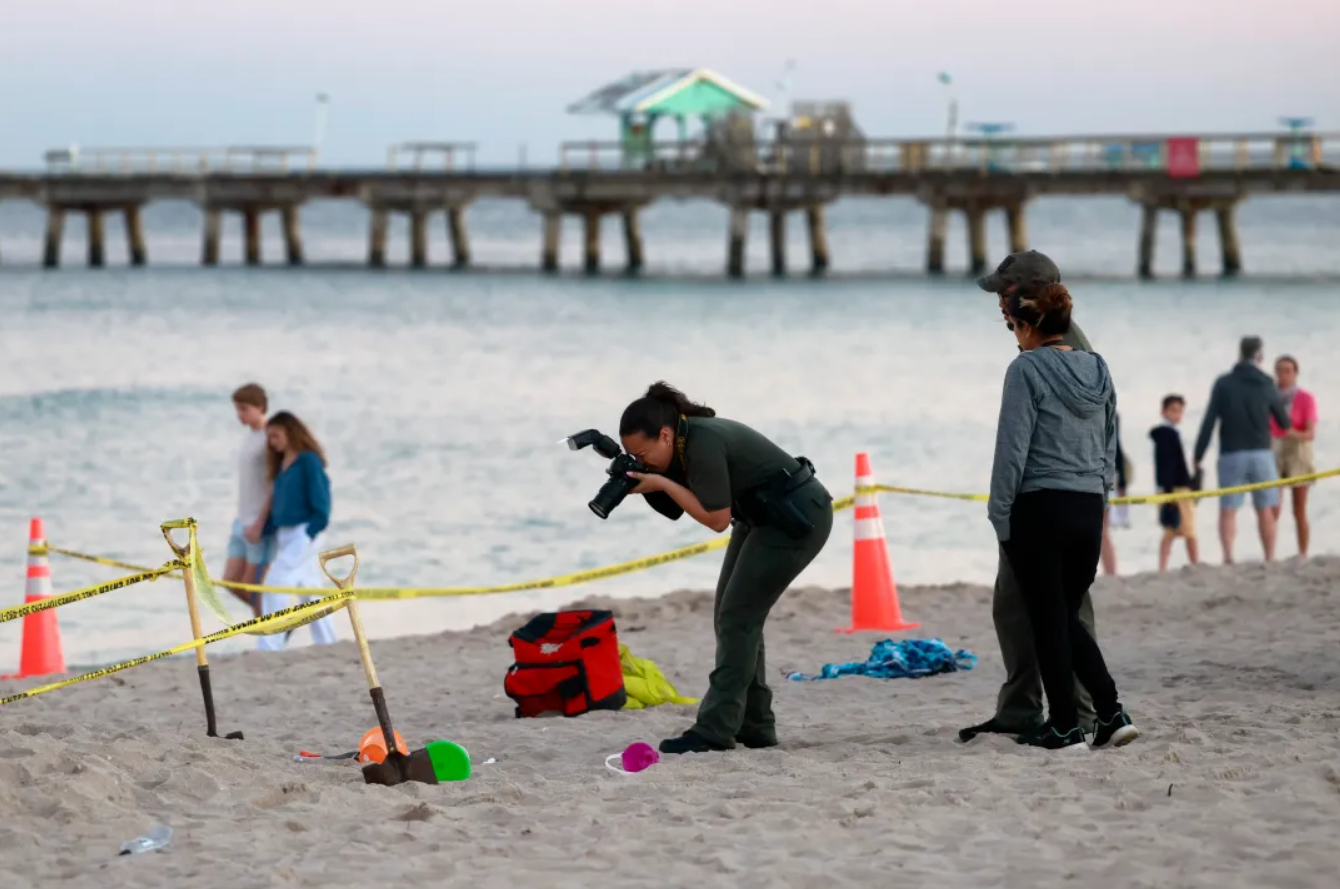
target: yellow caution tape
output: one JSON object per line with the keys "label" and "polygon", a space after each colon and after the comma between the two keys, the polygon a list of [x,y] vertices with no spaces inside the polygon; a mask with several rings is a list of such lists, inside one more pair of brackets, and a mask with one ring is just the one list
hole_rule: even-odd
{"label": "yellow caution tape", "polygon": [[134,667],[175,655],[261,627],[270,627],[280,625],[295,618],[308,618],[309,613],[322,612],[308,619],[313,620],[341,609],[352,596],[351,591],[340,591],[316,601],[287,608],[182,644],[166,650],[95,670],[81,675],[31,689],[0,699],[0,706],[84,682],[104,677]]}
{"label": "yellow caution tape", "polygon": [[[539,580],[487,587],[435,588],[357,588],[351,591],[361,600],[387,600],[492,594],[572,586],[631,573],[726,548],[729,543],[728,535],[664,553],[603,567]],[[1296,486],[1340,475],[1339,468],[1321,472],[1273,481],[1195,492],[1117,497],[1110,499],[1113,505],[1158,504],[1215,497],[1276,487]],[[989,495],[951,492],[883,485],[857,487],[855,495],[836,499],[833,504],[834,512],[853,508],[856,495],[879,493],[932,497],[986,503]],[[266,586],[211,579],[211,584],[238,590],[289,595],[312,595],[313,589],[307,588]],[[76,555],[90,561],[97,561],[99,557]],[[50,548],[51,552],[66,555],[67,551]],[[174,527],[188,527],[184,520]],[[133,569],[139,566],[116,563]]]}
{"label": "yellow caution tape", "polygon": [[121,578],[93,586],[53,596],[29,603],[0,610],[0,623],[6,622],[57,607],[91,598],[145,581],[151,581],[184,567],[184,563],[180,561],[167,562],[161,569],[141,569],[142,573]]}
{"label": "yellow caution tape", "polygon": [[33,556],[59,555],[69,558],[120,569],[139,572],[150,570],[142,566],[104,557],[91,555],[47,545],[37,545],[28,547],[28,555]]}

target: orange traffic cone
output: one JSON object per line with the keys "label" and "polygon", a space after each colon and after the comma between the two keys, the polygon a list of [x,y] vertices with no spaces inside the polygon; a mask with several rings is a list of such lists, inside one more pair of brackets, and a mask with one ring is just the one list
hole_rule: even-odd
{"label": "orange traffic cone", "polygon": [[[25,616],[24,621],[19,673],[11,678],[25,678],[66,672],[55,608]],[[25,604],[48,598],[52,593],[49,562],[44,550],[46,542],[42,518],[32,518],[30,526],[30,549],[25,590]]]}
{"label": "orange traffic cone", "polygon": [[[875,631],[892,632],[919,628],[919,624],[905,622],[902,616],[887,549],[887,544],[876,495],[870,493],[856,495],[855,516],[855,539],[852,596],[852,625],[841,632]],[[874,486],[874,481],[868,454],[861,453],[856,456],[856,488]]]}

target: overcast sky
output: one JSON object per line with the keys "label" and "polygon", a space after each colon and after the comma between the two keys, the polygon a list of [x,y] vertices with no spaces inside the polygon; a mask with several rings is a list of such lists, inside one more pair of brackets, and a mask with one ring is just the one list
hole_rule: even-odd
{"label": "overcast sky", "polygon": [[115,0],[0,0],[0,167],[36,167],[44,150],[58,146],[306,144],[312,140],[314,95],[323,91],[332,97],[323,153],[329,163],[378,165],[390,143],[408,140],[476,140],[486,161],[510,162],[524,143],[532,160],[551,159],[562,139],[614,138],[612,120],[568,116],[567,104],[634,69],[709,66],[772,100],[785,99],[776,86],[788,58],[796,61],[791,98],[848,99],[866,133],[875,136],[939,135],[945,128],[945,96],[935,74],[952,72],[964,122],[1012,121],[1021,133],[1268,131],[1281,115],[1312,115],[1321,129],[1340,130],[1340,0],[925,0],[679,0],[654,4],[620,0]]}

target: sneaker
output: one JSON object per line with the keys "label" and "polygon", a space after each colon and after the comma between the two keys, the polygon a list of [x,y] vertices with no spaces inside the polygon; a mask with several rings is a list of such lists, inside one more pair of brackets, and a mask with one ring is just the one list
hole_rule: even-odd
{"label": "sneaker", "polygon": [[735,736],[735,741],[748,749],[764,749],[777,747],[779,743],[775,731],[743,731]]}
{"label": "sneaker", "polygon": [[726,750],[730,748],[712,742],[690,729],[678,737],[662,740],[658,748],[660,753],[667,754],[702,753]]}
{"label": "sneaker", "polygon": [[1124,708],[1119,708],[1117,712],[1107,720],[1096,719],[1092,745],[1096,750],[1109,747],[1118,748],[1126,745],[1140,737],[1140,732],[1133,724]]}
{"label": "sneaker", "polygon": [[1077,750],[1088,749],[1082,729],[1077,726],[1066,732],[1062,733],[1048,722],[1037,729],[1019,736],[1017,743],[1024,745],[1038,747],[1050,750],[1061,750],[1073,748]]}
{"label": "sneaker", "polygon": [[964,743],[969,742],[980,734],[992,734],[1019,735],[1030,731],[1030,729],[1022,729],[1004,724],[998,718],[994,718],[977,725],[961,729],[958,734],[960,741]]}

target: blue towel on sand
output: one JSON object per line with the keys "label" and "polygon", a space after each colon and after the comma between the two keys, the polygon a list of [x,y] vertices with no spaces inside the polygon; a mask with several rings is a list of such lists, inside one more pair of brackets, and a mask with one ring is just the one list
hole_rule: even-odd
{"label": "blue towel on sand", "polygon": [[932,675],[973,669],[977,661],[976,655],[966,650],[954,651],[938,639],[914,639],[895,642],[889,638],[873,645],[870,657],[864,662],[825,665],[817,676],[791,672],[786,678],[797,681],[807,681],[836,678],[849,675],[862,675],[877,678],[919,678]]}

